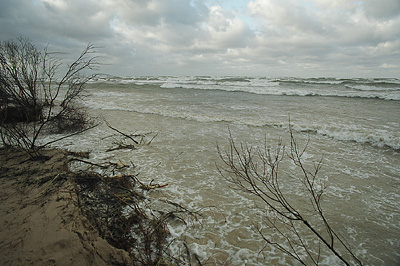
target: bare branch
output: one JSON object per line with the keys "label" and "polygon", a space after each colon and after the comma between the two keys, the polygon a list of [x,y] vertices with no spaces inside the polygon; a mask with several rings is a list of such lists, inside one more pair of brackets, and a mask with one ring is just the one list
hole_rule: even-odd
{"label": "bare branch", "polygon": [[[252,147],[242,143],[237,144],[233,139],[231,132],[229,132],[229,142],[228,149],[224,151],[217,145],[218,151],[223,167],[217,165],[217,169],[224,178],[238,189],[254,195],[263,201],[266,206],[274,215],[274,219],[266,217],[265,224],[270,228],[274,229],[283,242],[273,241],[263,233],[260,227],[255,227],[261,236],[267,243],[275,246],[279,250],[300,262],[301,264],[306,265],[304,258],[299,253],[303,253],[315,266],[319,264],[322,248],[331,252],[346,265],[350,265],[351,260],[362,266],[360,261],[351,250],[348,244],[334,231],[321,207],[321,200],[326,188],[325,180],[321,180],[318,175],[322,165],[322,159],[315,164],[313,170],[309,171],[303,162],[302,157],[308,147],[309,139],[301,149],[294,136],[291,125],[289,125],[290,145],[287,152],[280,139],[274,151],[264,143],[264,147]],[[300,208],[296,201],[290,199],[289,194],[283,190],[279,169],[279,165],[287,157],[297,168],[300,174],[296,177],[305,192],[313,211],[311,216]],[[315,243],[319,243],[316,247],[311,245],[314,241],[305,241],[304,230],[299,230],[300,226],[313,234]],[[286,243],[287,247],[282,244]]]}
{"label": "bare branch", "polygon": [[[0,123],[3,145],[16,145],[24,149],[39,152],[41,146],[36,145],[37,140],[42,133],[44,128],[57,127],[59,132],[65,130],[82,130],[89,124],[90,120],[82,110],[72,104],[81,97],[85,84],[95,76],[95,74],[86,76],[83,72],[87,70],[93,70],[97,64],[93,45],[89,44],[69,67],[62,79],[57,78],[61,61],[53,56],[58,53],[48,52],[48,46],[41,51],[31,44],[28,39],[21,38],[16,41],[5,41],[0,44]],[[64,98],[59,106],[55,106],[60,92],[65,89]],[[22,127],[20,123],[26,123]]]}

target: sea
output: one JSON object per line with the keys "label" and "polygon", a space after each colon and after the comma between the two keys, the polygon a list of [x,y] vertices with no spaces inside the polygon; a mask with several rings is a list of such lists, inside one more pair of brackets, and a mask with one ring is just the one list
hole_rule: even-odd
{"label": "sea", "polygon": [[[177,76],[133,77],[100,76],[86,85],[86,96],[80,103],[99,121],[105,121],[122,132],[147,136],[151,143],[134,149],[107,151],[115,145],[117,135],[104,123],[84,133],[53,144],[74,151],[90,151],[92,162],[122,162],[136,166],[133,170],[143,183],[169,184],[168,186],[147,192],[149,197],[173,201],[202,216],[185,223],[178,221],[167,226],[174,240],[170,245],[171,253],[185,252],[178,240],[187,242],[190,249],[204,265],[299,265],[293,259],[265,241],[256,229],[262,228],[264,234],[284,245],[288,244],[264,224],[269,210],[257,196],[241,191],[218,172],[225,167],[219,153],[229,151],[231,138],[238,146],[252,147],[253,150],[276,147],[280,144],[290,150],[290,128],[299,147],[306,148],[302,159],[311,172],[317,162],[322,161],[318,177],[324,182],[325,190],[321,205],[327,219],[339,235],[344,239],[364,265],[400,265],[400,78],[361,78],[345,79],[335,78],[249,77]],[[312,208],[304,193],[303,185],[295,178],[299,173],[291,160],[283,160],[279,168],[280,181],[288,198],[295,207],[306,212]],[[342,265],[331,253],[321,251],[320,265]],[[304,239],[312,244],[312,233],[303,230]],[[47,136],[45,141],[59,136]],[[158,207],[157,201],[151,206]]]}

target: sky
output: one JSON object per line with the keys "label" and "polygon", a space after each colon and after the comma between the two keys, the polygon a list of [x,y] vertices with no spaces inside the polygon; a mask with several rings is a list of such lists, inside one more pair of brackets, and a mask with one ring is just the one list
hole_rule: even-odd
{"label": "sky", "polygon": [[66,61],[76,58],[89,42],[96,47],[101,73],[120,76],[164,75],[187,76],[209,75],[216,76],[241,76],[342,77],[346,78],[363,77],[400,77],[400,0],[212,0],[5,0],[0,0],[0,40],[4,41],[21,37],[27,38],[40,49],[46,46],[52,51],[62,52]]}

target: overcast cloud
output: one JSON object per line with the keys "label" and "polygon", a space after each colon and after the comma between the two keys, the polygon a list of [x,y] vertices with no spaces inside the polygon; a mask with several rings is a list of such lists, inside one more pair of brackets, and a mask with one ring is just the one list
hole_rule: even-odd
{"label": "overcast cloud", "polygon": [[246,1],[224,0],[84,0],[1,0],[0,5],[0,39],[4,41],[22,36],[27,37],[39,48],[49,44],[50,50],[67,52],[71,56],[76,56],[89,42],[98,47],[103,65],[101,71],[110,74],[122,76],[151,75],[238,75],[314,77],[319,76],[350,77],[400,77],[400,0],[250,0]]}

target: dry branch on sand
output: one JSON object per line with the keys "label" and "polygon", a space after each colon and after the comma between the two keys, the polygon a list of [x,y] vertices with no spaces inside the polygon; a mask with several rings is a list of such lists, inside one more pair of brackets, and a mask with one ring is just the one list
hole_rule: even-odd
{"label": "dry branch on sand", "polygon": [[[143,191],[147,191],[166,187],[169,184],[157,184],[152,181],[147,185],[140,181],[137,175],[133,174],[114,175],[117,166],[125,168],[131,166],[121,163],[113,163],[109,162],[100,164],[77,158],[71,158],[70,161],[80,162],[88,166],[90,170],[80,171],[74,174],[74,179],[77,185],[77,193],[80,206],[94,227],[99,231],[101,236],[114,246],[128,251],[135,265],[160,265],[185,264],[186,258],[174,256],[168,250],[171,241],[167,223],[173,220],[182,222],[186,225],[186,219],[197,219],[201,214],[193,212],[176,203],[166,200],[162,201],[174,209],[169,211],[153,210],[145,205],[146,197]],[[101,169],[101,173],[95,169]]]}
{"label": "dry branch on sand", "polygon": [[[44,156],[42,161],[32,160],[26,157],[22,151],[18,151],[18,158],[26,158],[19,162],[11,165],[13,154],[16,154],[15,149],[4,149],[0,154],[0,160],[7,153],[7,163],[1,165],[1,177],[16,175],[22,176],[27,183],[38,187],[31,191],[38,191],[35,195],[37,204],[47,204],[47,197],[53,197],[54,193],[65,195],[72,200],[69,204],[74,207],[75,212],[69,216],[74,217],[69,226],[78,223],[78,217],[85,217],[87,226],[97,231],[100,237],[96,243],[106,244],[100,239],[104,239],[119,252],[113,250],[112,256],[108,258],[106,264],[111,265],[188,265],[187,258],[174,255],[170,253],[169,246],[173,240],[168,230],[167,224],[173,221],[186,224],[187,219],[197,219],[198,213],[190,211],[179,204],[164,200],[161,208],[153,209],[147,205],[148,198],[144,192],[167,186],[151,183],[147,185],[139,181],[137,175],[113,175],[111,169],[116,165],[112,164],[91,163],[87,160],[79,159],[78,162],[88,165],[90,169],[73,172],[69,170],[68,163],[77,160],[76,156],[87,157],[88,153],[70,153],[54,150],[51,154],[47,150],[43,150]],[[79,241],[87,241],[86,232],[78,231],[73,231],[72,235],[76,234]],[[94,168],[109,168],[109,170],[101,173]],[[0,240],[0,250],[8,249],[2,245]],[[14,256],[6,261],[12,263]],[[96,261],[98,265],[103,265],[103,262]],[[69,185],[67,187],[63,185],[66,181]],[[10,250],[6,254],[15,254]],[[78,260],[78,255],[72,255]],[[102,254],[100,250],[95,254]],[[25,185],[19,183],[24,189]],[[170,206],[164,210],[164,206]]]}
{"label": "dry branch on sand", "polygon": [[0,148],[0,198],[2,203],[0,207],[0,257],[1,265],[35,265],[39,266],[56,265],[64,266],[73,265],[132,265],[133,263],[126,251],[113,247],[98,235],[82,212],[78,204],[74,186],[74,182],[67,168],[67,156],[65,152],[58,150],[43,150],[43,154],[48,159],[44,161],[30,160],[24,151],[17,149],[9,149]]}

